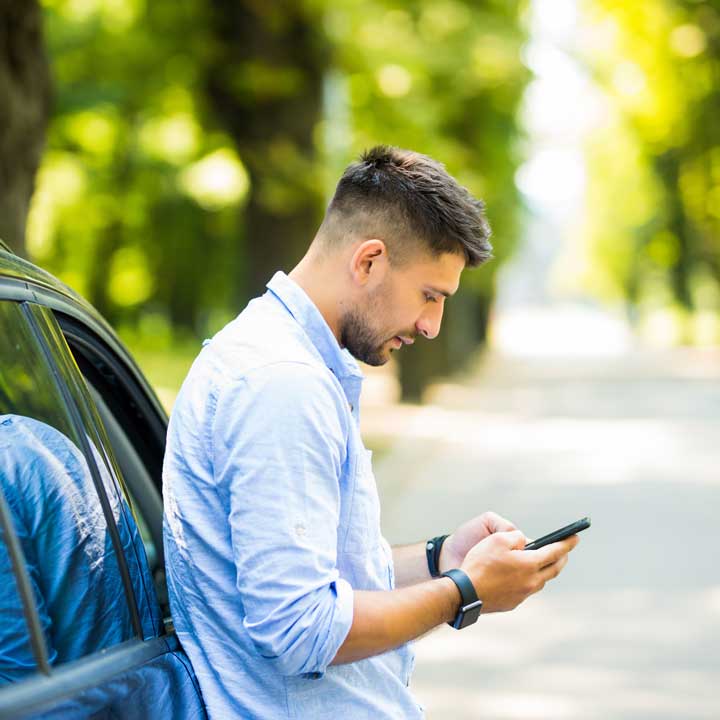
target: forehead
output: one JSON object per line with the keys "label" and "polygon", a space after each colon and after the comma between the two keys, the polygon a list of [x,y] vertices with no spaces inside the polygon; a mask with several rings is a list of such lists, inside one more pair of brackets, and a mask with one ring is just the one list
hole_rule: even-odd
{"label": "forehead", "polygon": [[412,261],[396,272],[415,284],[448,295],[452,295],[457,291],[462,271],[466,265],[464,256],[453,253],[444,253],[438,256],[425,256],[420,259]]}

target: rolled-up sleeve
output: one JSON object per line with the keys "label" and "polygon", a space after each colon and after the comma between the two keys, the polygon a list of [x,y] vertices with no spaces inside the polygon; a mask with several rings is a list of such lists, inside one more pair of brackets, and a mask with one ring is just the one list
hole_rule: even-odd
{"label": "rolled-up sleeve", "polygon": [[345,639],[352,623],[353,590],[337,571],[337,533],[340,515],[340,483],[347,458],[348,421],[341,390],[323,370],[302,363],[282,362],[258,369],[241,379],[226,383],[218,390],[212,433],[213,461],[218,490],[227,495],[230,509],[229,520],[238,599],[244,606],[244,625],[258,652],[283,675],[322,676]]}

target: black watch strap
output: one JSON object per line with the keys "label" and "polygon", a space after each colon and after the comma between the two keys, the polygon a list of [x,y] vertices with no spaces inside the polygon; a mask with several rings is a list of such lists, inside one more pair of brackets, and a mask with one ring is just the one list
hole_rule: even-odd
{"label": "black watch strap", "polygon": [[441,576],[439,568],[439,559],[442,546],[449,535],[442,535],[431,539],[426,542],[426,555],[429,572],[432,578],[437,578]]}
{"label": "black watch strap", "polygon": [[476,622],[480,614],[482,607],[482,602],[478,597],[472,582],[465,572],[459,569],[452,569],[442,574],[443,577],[448,577],[455,583],[459,590],[461,595],[461,603],[457,614],[453,621],[447,623],[456,629],[463,628]]}

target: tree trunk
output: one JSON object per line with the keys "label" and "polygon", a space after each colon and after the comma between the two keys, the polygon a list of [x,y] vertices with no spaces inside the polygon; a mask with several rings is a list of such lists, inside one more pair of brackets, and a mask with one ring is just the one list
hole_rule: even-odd
{"label": "tree trunk", "polygon": [[42,35],[42,15],[36,0],[0,0],[0,235],[18,254],[25,255],[25,233],[27,214],[33,191],[35,175],[41,158],[50,108],[50,73]]}
{"label": "tree trunk", "polygon": [[692,245],[691,231],[679,190],[679,180],[680,172],[678,152],[674,150],[669,150],[655,159],[655,168],[666,190],[665,196],[667,201],[667,228],[677,237],[679,254],[670,271],[670,280],[675,300],[688,310],[693,310],[693,304],[690,288],[690,280],[691,268],[695,255]]}
{"label": "tree trunk", "polygon": [[251,187],[248,205],[243,211],[244,241],[244,278],[239,278],[237,302],[260,293],[275,270],[289,268],[300,259],[313,237],[322,215],[322,185],[315,158],[315,129],[322,116],[322,81],[330,56],[318,17],[296,0],[272,3],[231,0],[213,0],[213,33],[215,44],[207,81],[208,95],[219,121],[231,135],[250,175]]}

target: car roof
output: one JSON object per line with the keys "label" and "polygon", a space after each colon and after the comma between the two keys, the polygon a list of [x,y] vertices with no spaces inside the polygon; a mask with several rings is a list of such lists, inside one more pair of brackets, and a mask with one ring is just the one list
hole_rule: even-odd
{"label": "car roof", "polygon": [[79,305],[92,314],[98,315],[91,305],[77,293],[51,274],[14,253],[4,242],[0,239],[0,280],[15,280],[36,285],[58,294]]}

